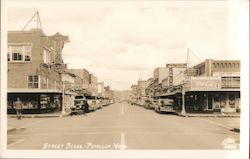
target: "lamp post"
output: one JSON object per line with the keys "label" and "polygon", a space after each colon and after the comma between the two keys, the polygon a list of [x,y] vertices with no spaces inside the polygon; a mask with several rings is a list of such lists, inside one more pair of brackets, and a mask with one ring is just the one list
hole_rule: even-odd
{"label": "lamp post", "polygon": [[62,110],[61,114],[64,115],[66,113],[65,110],[65,85],[63,81],[62,86]]}
{"label": "lamp post", "polygon": [[182,86],[182,108],[181,115],[185,116],[186,115],[185,104],[185,86],[184,88],[185,84],[185,82]]}

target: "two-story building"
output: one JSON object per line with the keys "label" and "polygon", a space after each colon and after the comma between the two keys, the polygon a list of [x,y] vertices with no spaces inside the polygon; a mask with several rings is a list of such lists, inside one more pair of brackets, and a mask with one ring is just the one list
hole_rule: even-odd
{"label": "two-story building", "polygon": [[188,76],[188,80],[186,84],[185,83],[186,109],[188,111],[212,111],[231,112],[235,112],[240,110],[240,61],[236,60],[216,60],[208,59],[203,62],[199,64],[192,67],[193,71],[194,70],[192,75]]}
{"label": "two-story building", "polygon": [[68,41],[68,37],[62,35],[58,33],[52,36],[45,35],[41,29],[32,29],[29,31],[8,31],[8,51],[7,55],[8,67],[8,113],[15,113],[13,105],[14,101],[19,97],[23,103],[24,113],[34,113],[47,112],[53,110],[61,110],[62,106],[62,86],[61,73],[53,68],[57,63],[61,61],[61,52],[65,43]]}

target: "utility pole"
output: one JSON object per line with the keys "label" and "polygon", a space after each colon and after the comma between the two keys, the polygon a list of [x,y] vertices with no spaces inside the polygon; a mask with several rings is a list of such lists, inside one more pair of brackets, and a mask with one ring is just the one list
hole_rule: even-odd
{"label": "utility pole", "polygon": [[[187,82],[186,80],[185,80],[182,86],[182,106],[181,115],[185,116],[186,115],[185,104],[185,93],[186,91],[185,86]],[[189,56],[189,49],[188,47],[187,57],[186,64],[186,68],[187,76],[189,76],[188,70]]]}

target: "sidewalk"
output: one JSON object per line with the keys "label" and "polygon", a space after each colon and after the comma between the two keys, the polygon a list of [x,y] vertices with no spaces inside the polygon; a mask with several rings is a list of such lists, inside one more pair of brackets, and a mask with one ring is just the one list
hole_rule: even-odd
{"label": "sidewalk", "polygon": [[[35,114],[22,114],[22,118],[41,118],[56,117],[62,117],[69,116],[70,114],[70,112],[65,112],[67,113],[63,114],[60,112],[53,112],[49,113]],[[16,118],[16,114],[8,114],[7,117],[10,118]]]}
{"label": "sidewalk", "polygon": [[51,118],[58,117],[65,117],[70,115],[70,112],[65,112],[67,113],[63,114],[60,112],[53,112],[53,113],[35,114],[22,114],[22,118],[21,120],[17,120],[17,118],[15,114],[8,114],[7,117],[7,131],[8,133],[14,131],[24,129],[26,128],[26,125],[29,125],[36,122],[41,121],[41,119],[45,119],[44,120]]}
{"label": "sidewalk", "polygon": [[184,115],[180,113],[182,112],[176,112],[177,115],[184,117],[227,117],[238,118],[240,117],[240,113],[187,113]]}

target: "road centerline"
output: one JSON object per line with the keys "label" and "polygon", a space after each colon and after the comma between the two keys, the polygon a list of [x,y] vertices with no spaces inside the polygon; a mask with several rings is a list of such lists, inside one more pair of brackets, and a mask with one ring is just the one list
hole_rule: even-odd
{"label": "road centerline", "polygon": [[124,114],[124,104],[122,102],[121,111],[121,116],[125,115]]}
{"label": "road centerline", "polygon": [[121,132],[121,141],[120,150],[122,150],[126,149],[127,145],[126,147],[125,139],[125,136],[124,132]]}

